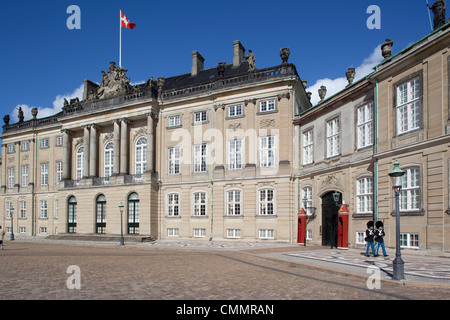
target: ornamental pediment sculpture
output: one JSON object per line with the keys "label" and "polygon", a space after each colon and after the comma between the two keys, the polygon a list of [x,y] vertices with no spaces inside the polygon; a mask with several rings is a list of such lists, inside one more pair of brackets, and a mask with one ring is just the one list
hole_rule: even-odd
{"label": "ornamental pediment sculpture", "polygon": [[89,98],[92,99],[103,99],[118,95],[127,93],[130,89],[130,79],[125,75],[128,70],[121,67],[117,67],[115,61],[110,63],[108,74],[102,71],[102,80],[100,85],[97,89],[97,94],[90,93]]}

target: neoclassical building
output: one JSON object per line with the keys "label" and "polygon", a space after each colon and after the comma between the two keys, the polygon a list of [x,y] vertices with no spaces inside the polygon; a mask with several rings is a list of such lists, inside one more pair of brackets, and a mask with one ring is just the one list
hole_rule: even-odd
{"label": "neoclassical building", "polygon": [[[400,205],[402,247],[418,250],[450,251],[450,211],[450,86],[450,22],[395,54],[391,53],[392,41],[386,40],[380,53],[385,58],[370,74],[355,82],[353,68],[347,70],[348,87],[327,98],[325,86],[318,91],[322,101],[311,106],[311,96],[293,64],[288,63],[289,48],[280,49],[281,65],[262,69],[255,68],[253,56],[238,40],[233,43],[234,54],[232,64],[220,63],[215,68],[205,69],[202,54],[192,52],[192,72],[168,78],[149,79],[146,83],[131,86],[124,69],[111,62],[108,72],[103,72],[100,84],[86,80],[83,98],[65,102],[60,113],[40,120],[35,113],[32,120],[11,124],[6,116],[3,128],[0,203],[0,222],[10,232],[12,223],[14,233],[34,236],[60,234],[92,235],[97,234],[118,235],[121,229],[119,205],[123,204],[124,234],[159,239],[187,239],[233,241],[274,241],[290,243],[304,243],[299,231],[304,229],[307,243],[339,247],[338,239],[344,231],[350,247],[364,246],[364,233],[367,221],[383,221],[386,232],[385,241],[388,247],[395,247],[395,205],[392,185],[388,175],[396,158],[405,172]],[[338,213],[344,202],[349,210],[347,224],[343,230]],[[307,225],[298,216],[305,208]]]}
{"label": "neoclassical building", "polygon": [[295,114],[310,107],[310,102],[293,64],[288,63],[289,49],[281,49],[279,66],[256,70],[251,54],[245,56],[245,48],[238,40],[233,45],[233,64],[219,63],[216,68],[204,69],[204,59],[199,52],[193,52],[191,72],[169,78],[150,79],[145,83],[132,87],[124,69],[111,62],[108,72],[103,72],[100,84],[85,79],[84,97],[65,102],[59,114],[40,120],[35,111],[33,119],[10,124],[6,117],[2,137],[3,157],[0,221],[11,232],[11,213],[14,212],[13,229],[15,234],[34,235],[75,234],[120,234],[120,205],[123,204],[124,234],[148,236],[158,239],[214,239],[240,241],[270,240],[296,243],[296,216],[298,209],[295,174],[297,173],[293,119]]}
{"label": "neoclassical building", "polygon": [[364,235],[367,221],[383,221],[386,233],[385,242],[388,247],[395,248],[395,199],[389,175],[397,158],[404,173],[400,197],[401,247],[411,249],[450,251],[450,201],[450,49],[450,22],[446,24],[396,54],[392,54],[392,41],[388,39],[382,46],[383,61],[373,69],[372,73],[353,83],[354,69],[347,70],[348,86],[331,97],[323,98],[318,104],[296,116],[294,123],[301,136],[299,141],[301,162],[299,176],[302,198],[306,199],[306,207],[310,222],[307,227],[307,235],[310,242],[325,245],[335,245],[341,226],[338,214],[339,207],[335,203],[333,195],[338,195],[338,204],[345,202],[349,208],[348,238],[349,246],[365,246]]}

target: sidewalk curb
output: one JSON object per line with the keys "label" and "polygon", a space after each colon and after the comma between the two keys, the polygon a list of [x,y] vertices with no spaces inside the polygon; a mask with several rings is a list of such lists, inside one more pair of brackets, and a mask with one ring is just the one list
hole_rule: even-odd
{"label": "sidewalk curb", "polygon": [[[293,264],[300,265],[304,267],[309,270],[318,270],[320,271],[338,275],[355,277],[363,279],[366,282],[370,275],[365,276],[360,274],[349,271],[336,270],[330,267],[313,265],[302,261],[294,261],[288,260],[277,256],[287,254],[290,252],[281,252],[281,253],[272,254],[266,254],[260,255],[256,254],[256,256],[267,258],[267,259],[291,265]],[[424,283],[418,282],[411,280],[400,280],[400,281],[389,279],[379,279],[383,282],[389,284],[406,287],[433,288],[450,289],[450,284],[438,284]],[[323,262],[328,264],[332,264],[334,262]]]}

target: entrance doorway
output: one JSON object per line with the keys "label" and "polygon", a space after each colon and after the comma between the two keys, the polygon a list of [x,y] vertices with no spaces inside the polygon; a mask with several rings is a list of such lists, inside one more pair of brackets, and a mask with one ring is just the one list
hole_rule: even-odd
{"label": "entrance doorway", "polygon": [[[325,246],[337,247],[338,223],[338,214],[339,208],[336,204],[333,195],[334,192],[329,192],[322,197],[322,245]],[[342,195],[343,194],[339,193],[339,202],[340,204]]]}

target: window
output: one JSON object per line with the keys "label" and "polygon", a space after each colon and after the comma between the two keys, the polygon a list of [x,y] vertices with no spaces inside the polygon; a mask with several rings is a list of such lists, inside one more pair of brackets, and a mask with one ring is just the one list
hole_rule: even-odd
{"label": "window", "polygon": [[81,146],[77,149],[76,160],[76,178],[77,180],[81,180],[83,177],[83,164],[84,152],[84,148],[85,147]]}
{"label": "window", "polygon": [[372,177],[363,177],[365,178],[358,179],[356,183],[356,191],[357,201],[356,205],[357,213],[372,213],[373,209],[373,181]]}
{"label": "window", "polygon": [[75,197],[71,197],[68,201],[68,233],[76,233],[77,219],[77,200]]}
{"label": "window", "polygon": [[49,146],[49,139],[47,138],[43,139],[41,139],[40,142],[40,147],[41,149],[46,148],[50,147]]}
{"label": "window", "polygon": [[14,188],[15,184],[15,168],[8,168],[8,188]]}
{"label": "window", "polygon": [[22,166],[21,185],[23,187],[28,187],[29,183],[29,166]]}
{"label": "window", "polygon": [[180,174],[180,147],[172,147],[168,149],[168,174],[171,175]]}
{"label": "window", "polygon": [[[312,215],[313,211],[313,202],[312,187],[308,186],[309,187],[304,187],[302,190],[302,205],[304,208],[307,214],[308,215]],[[305,206],[304,199],[308,199],[306,201],[306,208]]]}
{"label": "window", "polygon": [[311,229],[307,229],[306,232],[306,240],[312,240],[312,231]]}
{"label": "window", "polygon": [[147,169],[147,138],[143,137],[141,137],[137,140],[136,145],[136,150],[135,155],[136,153],[135,168],[135,172],[138,176],[139,175],[143,174]]}
{"label": "window", "polygon": [[195,112],[194,115],[194,125],[197,124],[199,124],[207,122],[207,112],[205,111],[201,111],[199,112]]}
{"label": "window", "polygon": [[168,194],[167,199],[168,206],[167,213],[168,211],[168,216],[175,217],[175,216],[179,216],[179,194],[177,193],[170,193],[172,194]]}
{"label": "window", "polygon": [[21,151],[29,151],[29,142],[27,141],[23,141],[21,144]]}
{"label": "window", "polygon": [[402,178],[402,189],[400,195],[400,210],[404,211],[413,210],[420,210],[420,168],[407,168],[403,177]]}
{"label": "window", "polygon": [[194,228],[194,237],[206,237],[206,229],[202,228]]}
{"label": "window", "polygon": [[373,113],[373,103],[369,103],[369,104],[362,106],[357,109],[357,140],[358,148],[362,148],[367,147],[373,145],[374,130]]}
{"label": "window", "polygon": [[104,154],[104,177],[111,177],[113,173],[114,159],[114,143],[112,142],[108,142],[105,147]]}
{"label": "window", "polygon": [[419,248],[419,234],[417,233],[400,233],[400,245],[401,247],[414,248]]}
{"label": "window", "polygon": [[313,163],[313,130],[309,130],[303,134],[303,163],[304,165]]}
{"label": "window", "polygon": [[243,193],[239,190],[232,190],[227,192],[227,215],[229,216],[233,216],[240,215],[242,214],[241,209],[241,204],[242,198],[241,193]]}
{"label": "window", "polygon": [[243,115],[243,110],[242,105],[233,105],[228,107],[228,116],[231,117],[238,117]]}
{"label": "window", "polygon": [[26,219],[27,215],[27,205],[25,200],[20,200],[19,203],[19,219]]}
{"label": "window", "polygon": [[46,234],[47,232],[47,227],[40,227],[39,230],[40,230],[40,234]]}
{"label": "window", "polygon": [[197,173],[202,172],[206,172],[206,144],[203,144],[199,145],[195,145],[194,148],[194,172]]}
{"label": "window", "polygon": [[365,232],[356,232],[356,244],[363,244],[367,243],[365,241],[365,236],[366,238]]}
{"label": "window", "polygon": [[134,193],[133,193],[129,196],[128,201],[128,234],[139,234],[140,218],[140,200],[138,194]]}
{"label": "window", "polygon": [[259,190],[259,214],[262,215],[274,215],[274,190],[272,189],[261,189],[263,190]]}
{"label": "window", "polygon": [[8,153],[14,153],[15,151],[15,145],[13,144],[8,144],[8,145],[7,149]]}
{"label": "window", "polygon": [[40,205],[39,206],[39,218],[43,219],[47,219],[48,217],[48,201],[44,199],[39,201]]}
{"label": "window", "polygon": [[105,234],[106,232],[106,198],[104,195],[100,195],[97,197],[96,206],[96,233],[99,234]]}
{"label": "window", "polygon": [[241,229],[227,229],[227,238],[233,239],[237,239],[241,238]]}
{"label": "window", "polygon": [[243,151],[242,144],[242,139],[236,139],[234,140],[228,141],[228,161],[229,165],[228,166],[229,170],[243,169],[242,168]]}
{"label": "window", "polygon": [[260,137],[260,166],[263,167],[274,167],[275,165],[275,137],[273,136],[269,136],[265,137]]}
{"label": "window", "polygon": [[340,122],[338,117],[327,122],[327,158],[339,155],[339,133],[340,127],[339,129]]}
{"label": "window", "polygon": [[11,214],[13,210],[13,208],[12,201],[9,201],[9,200],[5,202],[5,218],[7,219],[11,219]]}
{"label": "window", "polygon": [[40,179],[41,186],[47,186],[48,184],[48,164],[41,164],[40,169],[40,173],[41,181]]}
{"label": "window", "polygon": [[56,137],[56,146],[62,146],[63,144],[63,136],[60,136]]}
{"label": "window", "polygon": [[55,199],[54,204],[54,218],[57,219],[58,219],[59,213],[59,200],[57,199]]}
{"label": "window", "polygon": [[169,128],[173,127],[177,127],[181,126],[181,116],[179,115],[175,116],[173,116],[168,118],[168,126]]}
{"label": "window", "polygon": [[260,229],[259,232],[259,238],[262,239],[274,239],[274,230],[272,229]]}
{"label": "window", "polygon": [[421,78],[417,77],[409,81],[400,85],[396,89],[396,103],[397,125],[397,134],[401,134],[420,128],[421,116],[420,87],[420,79]]}
{"label": "window", "polygon": [[273,98],[272,100],[268,100],[262,101],[260,103],[260,110],[261,114],[263,112],[275,111],[276,110],[275,101]]}
{"label": "window", "polygon": [[206,216],[206,193],[204,192],[198,192],[194,193],[194,216]]}
{"label": "window", "polygon": [[172,236],[174,237],[179,236],[179,229],[177,228],[168,228],[167,231],[169,237]]}
{"label": "window", "polygon": [[59,183],[62,179],[63,167],[63,163],[61,161],[57,161],[59,162],[56,162],[56,182]]}

